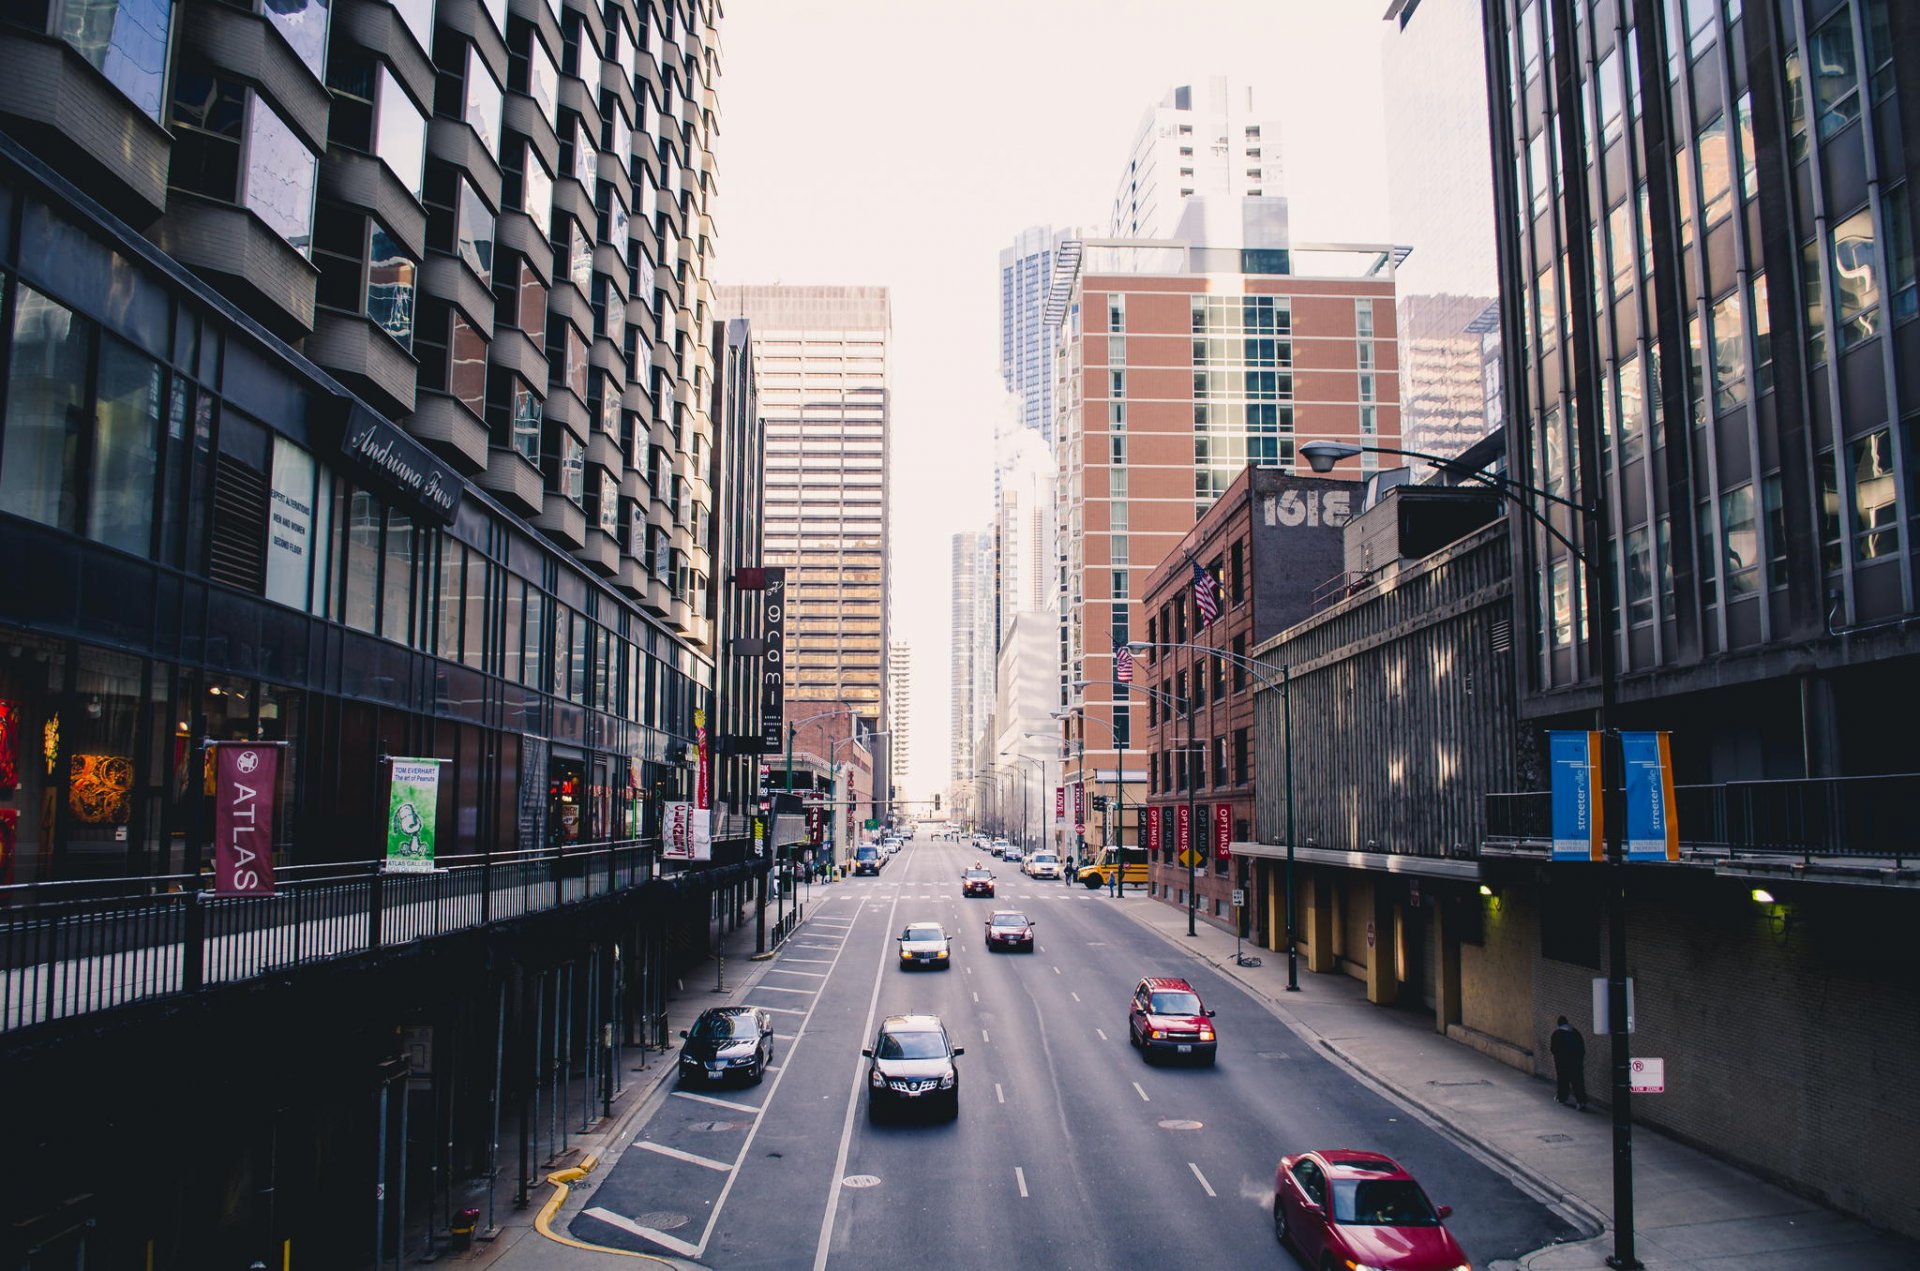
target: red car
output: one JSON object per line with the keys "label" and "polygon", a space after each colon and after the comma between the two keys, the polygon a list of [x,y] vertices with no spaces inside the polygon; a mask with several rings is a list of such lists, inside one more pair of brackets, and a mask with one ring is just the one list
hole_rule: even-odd
{"label": "red car", "polygon": [[1158,1055],[1191,1059],[1211,1065],[1216,1061],[1217,1041],[1212,1010],[1205,1008],[1196,990],[1184,979],[1165,977],[1144,977],[1137,986],[1129,1008],[1129,1040],[1150,1064]]}
{"label": "red car", "polygon": [[1035,947],[1032,921],[1019,911],[997,910],[990,915],[985,925],[985,946],[989,952],[1003,948],[1033,952]]}
{"label": "red car", "polygon": [[1415,1179],[1396,1162],[1380,1153],[1345,1150],[1329,1150],[1284,1157],[1277,1168],[1273,1212],[1276,1238],[1284,1245],[1291,1244],[1308,1267],[1369,1268],[1375,1271],[1472,1271],[1467,1256],[1442,1221],[1452,1213],[1449,1206],[1434,1207]]}
{"label": "red car", "polygon": [[963,872],[963,896],[968,897],[981,896],[990,898],[995,896],[995,881],[991,872],[981,867],[974,867]]}

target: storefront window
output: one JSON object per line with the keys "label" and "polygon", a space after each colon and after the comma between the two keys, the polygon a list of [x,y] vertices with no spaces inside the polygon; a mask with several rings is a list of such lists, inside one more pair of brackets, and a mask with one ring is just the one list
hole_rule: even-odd
{"label": "storefront window", "polygon": [[9,511],[50,526],[75,532],[79,531],[79,452],[88,375],[90,325],[65,307],[27,286],[18,286],[4,451],[0,453],[0,503]]}
{"label": "storefront window", "polygon": [[344,602],[343,621],[352,628],[369,633],[376,631],[380,547],[381,511],[378,501],[368,492],[343,490],[342,499],[346,505],[340,520],[346,545],[344,556]]}
{"label": "storefront window", "polygon": [[98,395],[90,486],[87,493],[89,538],[144,557],[150,553],[164,382],[160,365],[111,337],[103,337],[98,376]]}
{"label": "storefront window", "polygon": [[414,541],[417,533],[410,520],[404,513],[390,509],[388,513],[382,579],[382,597],[380,631],[386,638],[404,643],[410,639],[412,613]]}

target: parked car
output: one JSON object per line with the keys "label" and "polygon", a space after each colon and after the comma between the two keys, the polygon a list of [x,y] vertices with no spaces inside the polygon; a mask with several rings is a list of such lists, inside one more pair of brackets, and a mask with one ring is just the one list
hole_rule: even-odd
{"label": "parked car", "polygon": [[1442,1222],[1452,1213],[1450,1206],[1434,1206],[1415,1179],[1396,1162],[1383,1154],[1348,1150],[1314,1151],[1282,1158],[1277,1166],[1273,1212],[1276,1239],[1293,1247],[1307,1266],[1385,1267],[1397,1271],[1457,1271],[1470,1265],[1466,1253]]}
{"label": "parked car", "polygon": [[927,922],[915,922],[905,925],[898,939],[899,961],[903,969],[922,967],[948,969],[951,964],[951,948],[949,935],[939,923]]}
{"label": "parked car", "polygon": [[985,944],[989,952],[999,949],[1023,949],[1028,952],[1034,951],[1034,933],[1032,921],[1022,912],[1007,910],[996,910],[987,918],[985,926]]}
{"label": "parked car", "polygon": [[1037,852],[1026,859],[1023,870],[1032,879],[1059,879],[1061,868],[1058,856],[1050,852]]}
{"label": "parked car", "polygon": [[992,898],[995,894],[995,882],[994,875],[984,867],[977,866],[966,870],[962,873],[963,889],[963,896],[969,897],[980,896]]}
{"label": "parked car", "polygon": [[1139,981],[1129,1007],[1129,1040],[1150,1064],[1161,1056],[1193,1059],[1210,1065],[1216,1061],[1217,1043],[1212,1010],[1205,1008],[1195,988],[1185,979],[1148,976]]}
{"label": "parked car", "polygon": [[690,1029],[679,1032],[683,1040],[678,1063],[679,1079],[686,1084],[715,1084],[731,1078],[744,1078],[756,1084],[762,1080],[773,1053],[774,1037],[771,1016],[763,1010],[745,1005],[708,1008],[699,1015]]}
{"label": "parked car", "polygon": [[994,856],[1003,858],[1005,852],[1013,846],[1009,840],[1002,838],[995,838],[991,844],[991,851]]}
{"label": "parked car", "polygon": [[957,1058],[964,1054],[964,1047],[955,1047],[938,1016],[921,1014],[891,1016],[882,1021],[874,1044],[861,1052],[868,1060],[868,1115],[871,1120],[880,1120],[886,1113],[909,1107],[933,1108],[944,1113],[948,1120],[957,1118],[959,1107]]}

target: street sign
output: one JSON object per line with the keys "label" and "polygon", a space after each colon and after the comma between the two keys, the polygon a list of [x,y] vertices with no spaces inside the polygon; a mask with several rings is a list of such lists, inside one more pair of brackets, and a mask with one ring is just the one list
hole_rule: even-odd
{"label": "street sign", "polygon": [[1075,826],[1075,831],[1077,835],[1084,835],[1086,830],[1086,826],[1084,822],[1077,822]]}
{"label": "street sign", "polygon": [[1231,902],[1234,907],[1243,907],[1245,904],[1245,893],[1244,889],[1238,888],[1234,888],[1231,893]]}
{"label": "street sign", "polygon": [[1201,854],[1198,850],[1191,848],[1180,849],[1178,856],[1179,863],[1184,867],[1197,868],[1201,863]]}
{"label": "street sign", "polygon": [[1664,1067],[1664,1058],[1633,1058],[1630,1062],[1630,1093],[1661,1093],[1665,1092]]}

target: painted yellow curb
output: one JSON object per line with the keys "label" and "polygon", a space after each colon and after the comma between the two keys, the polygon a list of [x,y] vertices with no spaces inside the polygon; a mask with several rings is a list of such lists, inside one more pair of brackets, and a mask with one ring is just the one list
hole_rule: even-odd
{"label": "painted yellow curb", "polygon": [[663,1266],[674,1267],[678,1264],[647,1254],[586,1243],[555,1232],[551,1227],[551,1220],[562,1206],[570,1192],[570,1184],[588,1175],[598,1164],[598,1155],[587,1155],[578,1166],[556,1171],[546,1176],[545,1181],[555,1187],[555,1191],[548,1199],[535,1219],[535,1229],[542,1236],[567,1247],[654,1262]]}

